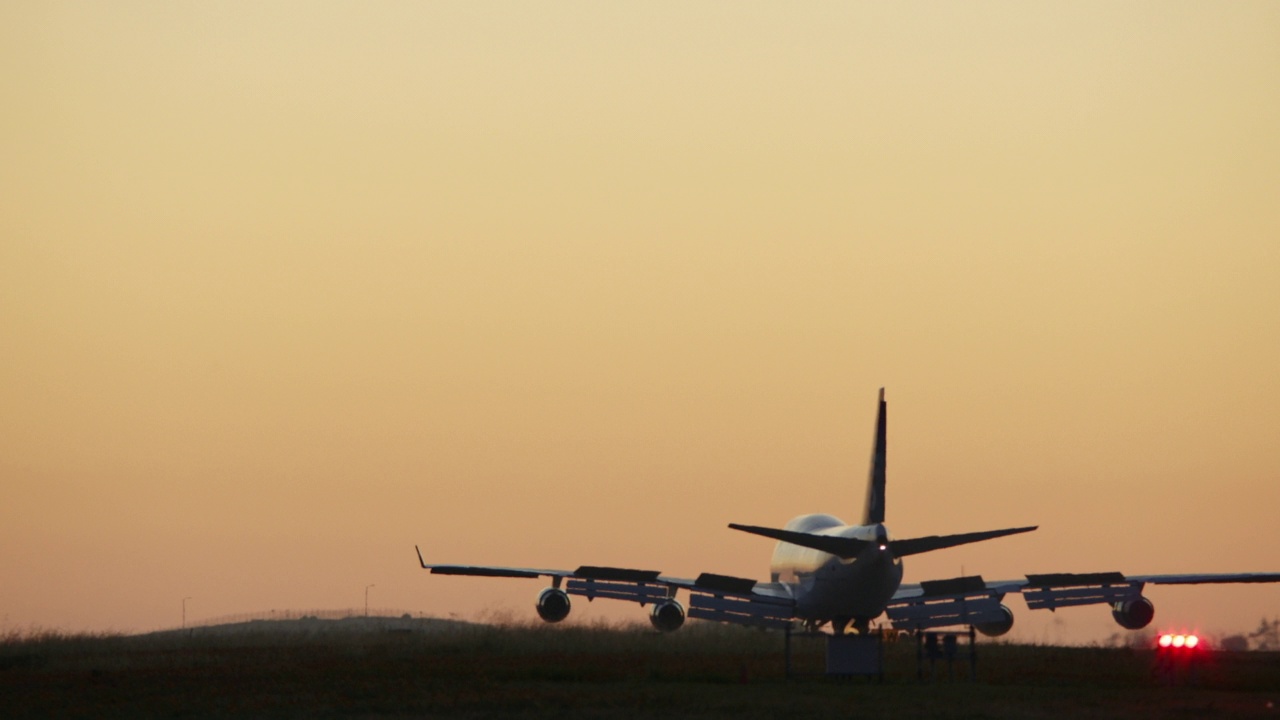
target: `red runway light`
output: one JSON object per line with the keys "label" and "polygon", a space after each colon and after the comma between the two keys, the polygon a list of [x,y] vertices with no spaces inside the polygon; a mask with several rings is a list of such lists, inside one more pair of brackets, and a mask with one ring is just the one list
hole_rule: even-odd
{"label": "red runway light", "polygon": [[1162,633],[1157,638],[1157,648],[1161,650],[1192,650],[1198,647],[1200,643],[1200,639],[1197,635],[1189,634]]}

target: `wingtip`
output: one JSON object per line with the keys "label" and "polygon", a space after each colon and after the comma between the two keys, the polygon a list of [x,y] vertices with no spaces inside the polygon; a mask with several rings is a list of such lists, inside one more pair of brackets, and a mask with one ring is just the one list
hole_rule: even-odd
{"label": "wingtip", "polygon": [[426,569],[427,567],[420,551],[419,547],[415,543],[415,550],[417,554],[420,564],[423,569]]}

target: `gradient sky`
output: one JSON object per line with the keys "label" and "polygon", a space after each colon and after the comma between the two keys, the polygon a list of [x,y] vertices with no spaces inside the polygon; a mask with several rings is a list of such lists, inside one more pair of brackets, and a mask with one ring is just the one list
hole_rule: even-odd
{"label": "gradient sky", "polygon": [[[888,524],[898,537],[1039,524],[1039,532],[907,559],[908,582],[975,572],[992,580],[1053,571],[1280,571],[1280,5],[1270,2],[855,3],[18,2],[0,6],[0,629],[135,630],[177,626],[184,596],[189,620],[274,609],[361,607],[368,583],[372,606],[472,618],[507,612],[530,618],[538,582],[430,577],[416,567],[415,542],[432,561],[570,568],[598,564],[766,578],[771,541],[726,530],[728,522],[779,526],[798,513],[859,514],[879,386],[890,400]],[[1280,587],[1151,588],[1157,625],[1239,632],[1280,613]],[[1011,597],[1017,639],[1097,641],[1118,630],[1103,607],[1033,614]],[[635,605],[579,602],[574,618],[644,618]]]}

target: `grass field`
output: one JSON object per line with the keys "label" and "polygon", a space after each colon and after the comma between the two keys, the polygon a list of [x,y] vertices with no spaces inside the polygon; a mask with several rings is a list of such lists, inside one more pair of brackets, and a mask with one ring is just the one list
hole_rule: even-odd
{"label": "grass field", "polygon": [[940,661],[933,682],[917,680],[916,644],[910,641],[886,645],[884,682],[824,678],[822,639],[793,638],[793,679],[785,679],[782,634],[694,622],[675,634],[659,635],[644,627],[493,626],[391,618],[265,622],[136,636],[11,635],[0,642],[0,717],[587,717],[857,717],[861,718],[1280,717],[1280,653],[1208,653],[1191,676],[1171,686],[1154,671],[1152,650],[1011,645],[979,641],[977,677],[971,678],[963,645],[952,675]]}

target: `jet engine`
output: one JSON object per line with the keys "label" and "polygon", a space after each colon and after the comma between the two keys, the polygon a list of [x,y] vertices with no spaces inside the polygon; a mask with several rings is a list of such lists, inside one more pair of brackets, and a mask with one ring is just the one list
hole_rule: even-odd
{"label": "jet engine", "polygon": [[539,616],[545,621],[551,623],[559,622],[567,617],[571,609],[570,597],[562,590],[552,587],[548,587],[541,592],[536,603],[536,609]]}
{"label": "jet engine", "polygon": [[1132,600],[1116,602],[1112,607],[1112,615],[1117,624],[1126,629],[1135,630],[1145,627],[1152,621],[1154,614],[1154,606],[1147,598],[1141,596]]}
{"label": "jet engine", "polygon": [[662,632],[671,632],[680,628],[685,620],[685,610],[678,601],[668,598],[653,605],[650,614],[650,620],[653,627]]}
{"label": "jet engine", "polygon": [[985,623],[975,624],[974,628],[984,635],[991,637],[1001,636],[1009,632],[1014,622],[1014,616],[1011,610],[1007,606],[1000,604],[999,609],[1003,616],[1003,619]]}

